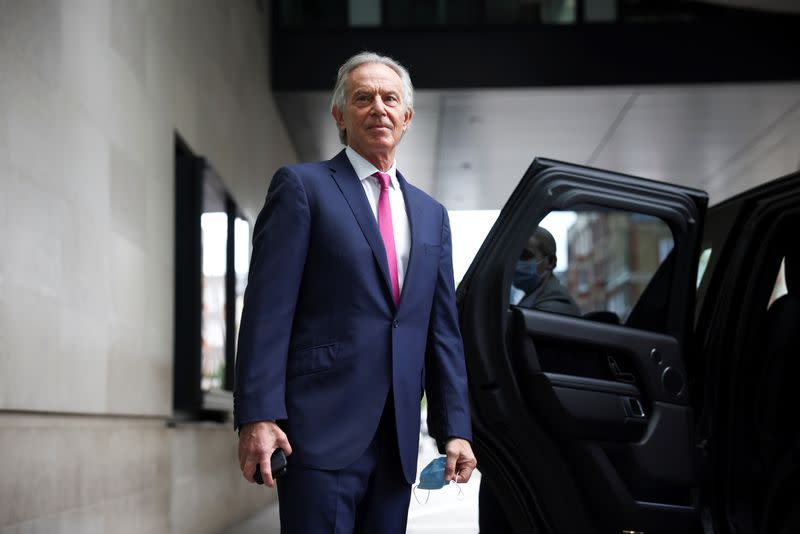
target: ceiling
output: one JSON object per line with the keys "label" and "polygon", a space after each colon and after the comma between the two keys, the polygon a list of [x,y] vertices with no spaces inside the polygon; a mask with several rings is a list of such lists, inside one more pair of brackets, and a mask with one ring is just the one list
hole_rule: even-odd
{"label": "ceiling", "polygon": [[[449,209],[499,209],[536,155],[696,187],[710,192],[712,204],[755,185],[800,168],[800,83],[777,83],[697,86],[512,89],[496,90],[423,90],[415,92],[415,116],[397,154],[398,167],[411,182],[433,195]],[[305,161],[328,159],[341,149],[334,123],[329,113],[330,99],[328,92],[298,92],[275,95],[300,158]]]}

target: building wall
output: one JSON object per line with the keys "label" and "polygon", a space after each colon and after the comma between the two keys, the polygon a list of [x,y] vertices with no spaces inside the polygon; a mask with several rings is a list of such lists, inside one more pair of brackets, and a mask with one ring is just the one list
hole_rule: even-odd
{"label": "building wall", "polygon": [[269,90],[266,19],[256,0],[0,0],[0,474],[0,532],[211,532],[245,516],[274,497],[274,492],[249,487],[239,478],[235,436],[229,425],[166,426],[172,412],[174,229],[174,135],[177,130],[195,152],[208,158],[247,214],[254,220],[274,169],[297,159]]}

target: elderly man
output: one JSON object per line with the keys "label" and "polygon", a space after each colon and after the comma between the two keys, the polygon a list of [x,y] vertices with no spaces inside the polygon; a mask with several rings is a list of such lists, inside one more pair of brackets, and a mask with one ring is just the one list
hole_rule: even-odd
{"label": "elderly man", "polygon": [[[278,447],[290,454],[287,474],[277,481],[282,531],[288,533],[404,533],[411,485],[415,481],[421,396],[427,392],[431,430],[446,445],[448,481],[466,482],[477,465],[470,445],[471,428],[464,358],[455,305],[449,221],[444,207],[406,181],[396,168],[395,151],[413,116],[413,88],[407,71],[393,59],[366,52],[352,57],[340,68],[332,100],[332,114],[346,148],[329,161],[285,166],[273,176],[264,206],[254,227],[252,260],[241,325],[236,365],[235,424],[240,430],[239,457],[243,476],[252,483],[256,465],[269,466],[271,453]],[[273,485],[268,467],[263,477],[269,486]]]}

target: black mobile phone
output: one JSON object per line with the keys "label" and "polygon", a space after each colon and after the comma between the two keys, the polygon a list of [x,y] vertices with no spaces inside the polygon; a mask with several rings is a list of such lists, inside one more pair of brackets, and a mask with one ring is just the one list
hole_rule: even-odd
{"label": "black mobile phone", "polygon": [[[286,472],[287,468],[287,460],[283,450],[279,448],[274,451],[271,457],[271,471],[273,480],[276,480]],[[260,468],[260,464],[257,464],[255,473],[254,474],[254,478],[257,484],[263,485],[264,483]]]}

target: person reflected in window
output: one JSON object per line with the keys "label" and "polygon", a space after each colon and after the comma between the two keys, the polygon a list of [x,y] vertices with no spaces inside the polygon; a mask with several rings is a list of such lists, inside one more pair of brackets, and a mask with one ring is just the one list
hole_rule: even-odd
{"label": "person reflected in window", "polygon": [[516,266],[512,288],[511,303],[519,306],[537,310],[569,315],[580,316],[580,311],[577,305],[563,285],[553,272],[557,264],[556,243],[551,233],[542,227],[537,227],[536,231],[530,236],[521,254]]}

